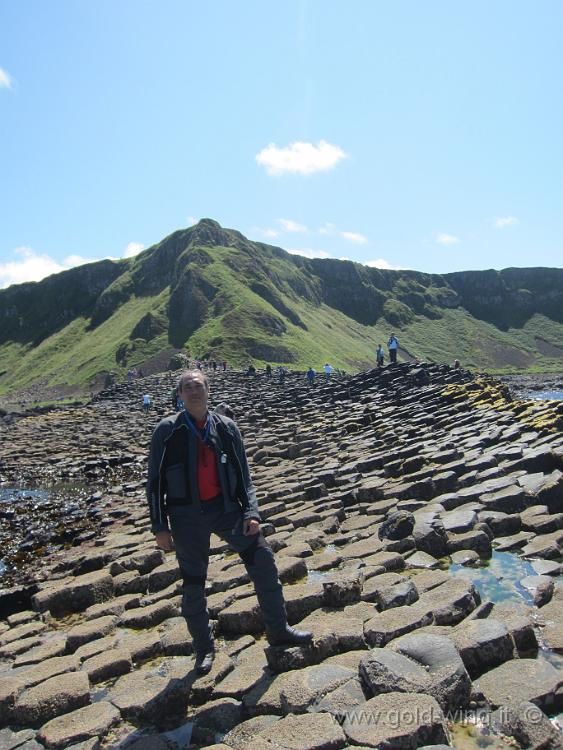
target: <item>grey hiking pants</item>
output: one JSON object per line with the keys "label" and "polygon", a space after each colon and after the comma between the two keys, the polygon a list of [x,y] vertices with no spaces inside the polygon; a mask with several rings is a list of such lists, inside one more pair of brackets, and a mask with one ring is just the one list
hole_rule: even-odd
{"label": "grey hiking pants", "polygon": [[213,500],[201,503],[201,510],[193,505],[175,506],[168,508],[169,521],[176,549],[176,554],[183,579],[182,613],[186,620],[196,654],[206,653],[213,645],[213,636],[209,621],[205,591],[211,532],[216,534],[238,552],[254,585],[267,633],[282,633],[287,623],[285,603],[272,550],[265,540],[261,531],[257,534],[245,536],[242,532],[243,526],[242,511],[225,512],[222,497]]}

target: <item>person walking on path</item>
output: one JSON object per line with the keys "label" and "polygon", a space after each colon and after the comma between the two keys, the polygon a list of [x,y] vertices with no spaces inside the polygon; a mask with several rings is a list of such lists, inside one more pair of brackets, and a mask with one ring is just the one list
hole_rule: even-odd
{"label": "person walking on path", "polygon": [[272,375],[272,368],[270,364],[267,364],[265,369],[266,377],[269,381],[271,379]]}
{"label": "person walking on path", "polygon": [[312,386],[314,382],[316,373],[315,374],[315,370],[311,367],[309,367],[306,374],[307,379],[309,387],[310,386]]}
{"label": "person walking on path", "polygon": [[285,602],[273,553],[260,528],[260,517],[257,500],[240,431],[233,421],[208,409],[209,383],[205,375],[198,371],[186,371],[180,377],[178,391],[185,404],[185,412],[162,419],[154,432],[150,448],[147,489],[151,526],[158,547],[166,552],[174,549],[183,578],[182,612],[194,643],[196,673],[201,675],[210,672],[215,654],[213,632],[210,625],[205,592],[211,533],[215,533],[239,554],[253,583],[265,624],[267,639],[273,646],[302,645],[311,642],[312,632],[298,630],[288,625]]}
{"label": "person walking on path", "polygon": [[145,414],[148,414],[150,410],[151,404],[151,398],[149,394],[144,394],[143,397],[143,410]]}
{"label": "person walking on path", "polygon": [[324,370],[326,383],[330,383],[331,375],[333,371],[333,367],[328,363],[326,363],[323,368]]}
{"label": "person walking on path", "polygon": [[388,346],[390,363],[393,364],[397,362],[397,351],[399,346],[399,342],[394,333],[392,333],[389,338],[388,342]]}
{"label": "person walking on path", "polygon": [[383,348],[381,344],[379,344],[376,351],[376,363],[378,368],[382,367],[384,363],[384,352]]}

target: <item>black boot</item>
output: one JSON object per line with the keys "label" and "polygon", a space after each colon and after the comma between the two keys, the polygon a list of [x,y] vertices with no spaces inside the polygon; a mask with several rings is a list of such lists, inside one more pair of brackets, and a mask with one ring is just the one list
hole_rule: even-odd
{"label": "black boot", "polygon": [[301,646],[307,645],[311,643],[313,636],[312,632],[299,630],[288,625],[287,624],[284,630],[271,632],[267,632],[267,640],[271,646],[288,646],[292,645]]}
{"label": "black boot", "polygon": [[215,652],[213,648],[212,650],[205,652],[196,653],[195,669],[197,674],[201,676],[205,675],[209,673],[212,667],[215,656]]}

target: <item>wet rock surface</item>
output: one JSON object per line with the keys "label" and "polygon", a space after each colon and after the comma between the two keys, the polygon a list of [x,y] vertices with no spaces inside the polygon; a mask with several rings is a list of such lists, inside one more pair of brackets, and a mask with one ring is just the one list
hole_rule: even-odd
{"label": "wet rock surface", "polygon": [[[423,366],[431,382],[419,387],[405,364],[310,388],[294,374],[283,385],[231,372],[211,374],[212,398],[229,402],[243,431],[268,539],[275,551],[287,601],[289,621],[314,632],[312,645],[284,649],[267,647],[261,615],[244,567],[219,539],[213,537],[208,580],[209,603],[219,650],[210,674],[196,676],[191,641],[180,612],[181,582],[173,554],[156,551],[145,508],[144,487],[148,441],[158,419],[167,414],[172,382],[166,374],[108,389],[89,405],[29,416],[8,423],[1,461],[0,540],[6,570],[0,592],[0,739],[7,747],[100,748],[280,748],[413,747],[448,745],[450,716],[469,705],[536,706],[550,717],[562,710],[563,595],[559,578],[563,549],[563,404],[514,400],[504,386],[441,366]],[[517,584],[527,604],[490,603],[470,579],[448,575],[450,562],[469,572],[487,564],[494,551],[508,549],[531,563]],[[543,720],[536,730],[512,709],[501,716],[505,731],[522,743],[553,735]],[[156,408],[147,417],[140,410],[142,392],[150,392]],[[554,662],[537,658],[547,646]],[[174,729],[182,730],[182,742],[171,739]]]}

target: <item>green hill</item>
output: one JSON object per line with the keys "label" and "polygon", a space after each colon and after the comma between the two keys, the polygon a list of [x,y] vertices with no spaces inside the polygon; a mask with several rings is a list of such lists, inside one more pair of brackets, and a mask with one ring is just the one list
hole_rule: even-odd
{"label": "green hill", "polygon": [[163,368],[170,353],[185,349],[193,356],[226,359],[232,364],[282,363],[294,368],[319,367],[326,361],[349,372],[373,366],[375,346],[386,341],[392,329],[402,345],[400,356],[451,362],[456,357],[467,367],[497,371],[559,371],[563,362],[563,269],[534,268],[432,275],[411,271],[378,270],[348,261],[305,259],[268,245],[250,241],[237,231],[226,229],[208,218],[188,229],[177,231],[132,259],[92,263],[47,278],[40,282],[15,285],[0,291],[0,395],[24,388],[65,385],[84,387],[111,369],[123,376],[128,367]]}

